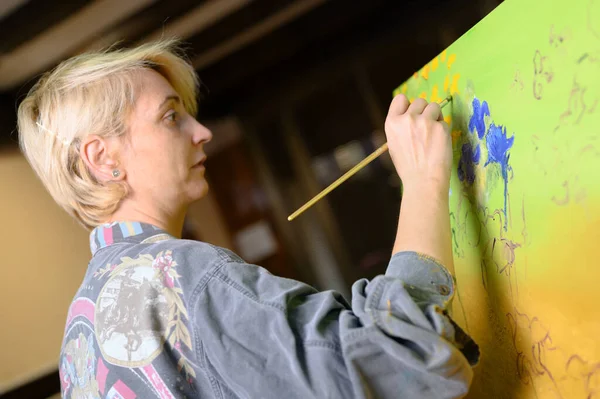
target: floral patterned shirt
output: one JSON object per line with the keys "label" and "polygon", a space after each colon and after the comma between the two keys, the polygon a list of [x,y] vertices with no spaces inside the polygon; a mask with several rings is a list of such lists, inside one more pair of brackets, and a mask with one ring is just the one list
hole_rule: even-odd
{"label": "floral patterned shirt", "polygon": [[393,255],[386,273],[370,281],[360,280],[353,285],[351,305],[335,291],[320,292],[303,283],[274,276],[260,267],[248,264],[230,251],[201,242],[177,239],[156,227],[136,222],[122,222],[97,227],[90,235],[92,257],[83,281],[69,309],[59,364],[62,396],[66,398],[337,398],[368,397],[434,398],[459,397],[467,392],[478,355],[477,347],[448,316],[445,310],[454,293],[454,282],[448,272],[431,258],[410,252]]}

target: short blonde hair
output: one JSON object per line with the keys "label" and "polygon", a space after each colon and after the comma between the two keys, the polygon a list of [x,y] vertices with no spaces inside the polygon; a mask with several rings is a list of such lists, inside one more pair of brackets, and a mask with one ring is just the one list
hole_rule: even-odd
{"label": "short blonde hair", "polygon": [[181,53],[178,40],[162,40],[129,49],[110,49],[100,52],[83,54],[64,61],[53,70],[43,75],[20,104],[18,111],[18,126],[20,147],[26,158],[56,202],[89,230],[103,223],[115,212],[121,201],[128,193],[127,183],[123,182],[99,182],[89,171],[80,156],[80,142],[88,135],[93,134],[106,137],[124,135],[127,130],[126,122],[140,89],[136,76],[141,69],[148,68],[155,70],[165,77],[180,96],[186,109],[193,116],[197,111],[198,78],[193,68]]}

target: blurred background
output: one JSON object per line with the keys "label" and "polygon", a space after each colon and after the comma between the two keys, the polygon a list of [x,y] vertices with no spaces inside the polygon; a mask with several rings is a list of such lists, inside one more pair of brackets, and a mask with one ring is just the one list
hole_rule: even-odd
{"label": "blurred background", "polygon": [[320,289],[336,289],[349,298],[350,285],[359,278],[371,278],[385,271],[394,239],[400,200],[400,183],[388,155],[384,155],[293,222],[287,222],[287,216],[384,142],[383,124],[393,89],[496,7],[502,0],[253,0],[81,0],[59,1],[37,0],[0,0],[0,197],[2,273],[0,280],[0,396],[4,398],[49,398],[59,392],[57,363],[67,309],[84,275],[90,256],[87,232],[55,205],[19,152],[16,128],[16,107],[40,74],[75,54],[112,45],[129,46],[165,36],[177,36],[185,40],[189,56],[203,83],[198,118],[213,130],[214,139],[207,147],[207,178],[211,187],[209,195],[190,209],[185,228],[185,238],[201,240],[232,249],[251,263],[256,263],[281,276],[301,280]]}

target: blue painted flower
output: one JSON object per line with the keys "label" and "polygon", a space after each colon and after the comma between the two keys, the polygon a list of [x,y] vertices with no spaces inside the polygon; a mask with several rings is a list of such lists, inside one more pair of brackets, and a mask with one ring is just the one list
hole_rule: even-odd
{"label": "blue painted flower", "polygon": [[472,100],[473,113],[469,121],[468,129],[472,134],[476,129],[479,139],[482,139],[485,133],[485,116],[490,116],[489,106],[487,102],[480,103],[479,99],[475,98]]}
{"label": "blue painted flower", "polygon": [[496,163],[500,164],[502,177],[504,181],[504,210],[505,230],[507,230],[507,214],[508,180],[508,171],[510,154],[507,152],[512,148],[514,141],[514,135],[509,138],[507,136],[506,127],[492,123],[491,122],[486,139],[486,145],[488,152],[488,159],[484,166],[486,166],[491,163]]}
{"label": "blue painted flower", "polygon": [[505,127],[491,123],[489,129],[489,131],[486,137],[486,141],[488,152],[488,159],[485,165],[493,162],[498,163],[502,167],[503,171],[507,170],[509,157],[508,152],[513,145],[514,139],[514,135],[508,139]]}
{"label": "blue painted flower", "polygon": [[460,180],[472,185],[475,179],[475,165],[479,164],[481,155],[480,145],[478,143],[474,149],[470,143],[466,143],[462,145],[461,153],[461,157],[458,164],[458,176]]}

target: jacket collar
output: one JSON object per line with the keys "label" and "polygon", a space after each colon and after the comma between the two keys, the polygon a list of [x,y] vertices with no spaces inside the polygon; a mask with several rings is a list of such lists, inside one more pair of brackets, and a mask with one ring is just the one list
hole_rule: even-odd
{"label": "jacket collar", "polygon": [[99,250],[114,244],[121,243],[127,243],[138,244],[143,242],[156,241],[175,238],[170,235],[163,230],[150,224],[138,222],[128,222],[115,222],[98,226],[90,234],[90,245],[92,256]]}

